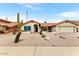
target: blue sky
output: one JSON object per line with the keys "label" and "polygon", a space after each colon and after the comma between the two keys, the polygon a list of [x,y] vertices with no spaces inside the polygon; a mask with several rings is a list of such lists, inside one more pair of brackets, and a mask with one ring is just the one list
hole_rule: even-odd
{"label": "blue sky", "polygon": [[79,4],[75,3],[22,3],[24,4],[20,3],[3,3],[5,4],[1,3],[3,4],[0,3],[0,18],[8,18],[8,20],[12,21],[16,21],[16,15],[19,11],[20,15],[20,20],[23,20],[24,22],[27,21],[26,18],[26,13],[28,10],[28,20],[32,20],[33,19],[40,22],[45,22],[43,21],[52,22],[57,22],[63,20],[69,19],[72,20],[70,19],[74,20],[78,20],[79,18]]}

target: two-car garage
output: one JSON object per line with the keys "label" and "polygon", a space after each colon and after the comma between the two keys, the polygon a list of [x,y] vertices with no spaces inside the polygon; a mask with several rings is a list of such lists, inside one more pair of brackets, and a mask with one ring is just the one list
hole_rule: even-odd
{"label": "two-car garage", "polygon": [[73,27],[62,26],[60,27],[59,28],[60,32],[74,32],[75,30],[75,28]]}
{"label": "two-car garage", "polygon": [[61,22],[56,25],[56,32],[79,32],[79,26],[78,25],[79,23],[75,22],[76,21],[72,22],[74,21],[64,20],[66,21]]}

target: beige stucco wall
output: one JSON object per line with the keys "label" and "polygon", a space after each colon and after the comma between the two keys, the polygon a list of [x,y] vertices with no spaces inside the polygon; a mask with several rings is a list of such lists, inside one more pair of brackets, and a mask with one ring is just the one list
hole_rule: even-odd
{"label": "beige stucco wall", "polygon": [[34,32],[34,26],[35,24],[38,25],[38,32],[40,32],[40,28],[38,23],[32,22],[30,22],[22,26],[21,30],[24,30],[24,26],[31,26],[31,32]]}
{"label": "beige stucco wall", "polygon": [[2,26],[0,26],[0,31],[5,30],[6,30],[6,27]]}
{"label": "beige stucco wall", "polygon": [[55,32],[56,31],[56,27],[52,27],[52,32]]}
{"label": "beige stucco wall", "polygon": [[[77,26],[71,23],[68,22],[64,23],[66,22],[62,23],[56,26],[55,29],[56,32],[60,32],[59,27],[63,26]],[[76,27],[75,28],[75,33],[76,31]]]}

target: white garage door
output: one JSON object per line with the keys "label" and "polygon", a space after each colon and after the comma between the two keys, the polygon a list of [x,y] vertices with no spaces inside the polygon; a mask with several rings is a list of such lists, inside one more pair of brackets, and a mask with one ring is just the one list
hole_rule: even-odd
{"label": "white garage door", "polygon": [[60,31],[63,32],[74,32],[74,27],[60,27]]}

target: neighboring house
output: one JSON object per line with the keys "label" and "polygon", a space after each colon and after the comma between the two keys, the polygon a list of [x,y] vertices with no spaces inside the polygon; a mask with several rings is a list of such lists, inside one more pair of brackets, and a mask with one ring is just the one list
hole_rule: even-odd
{"label": "neighboring house", "polygon": [[[58,23],[54,26],[55,32],[79,32],[79,21],[74,21],[66,20]],[[52,28],[53,30],[53,27]]]}
{"label": "neighboring house", "polygon": [[41,28],[40,25],[41,24],[33,20],[29,20],[31,21],[26,21],[28,22],[24,23],[21,29],[22,31],[26,31],[35,32],[40,32]]}
{"label": "neighboring house", "polygon": [[41,26],[43,30],[54,32],[79,32],[79,21],[73,21],[69,20],[65,20],[63,21],[62,21],[58,23],[41,23]]}
{"label": "neighboring house", "polygon": [[17,23],[8,21],[3,19],[0,19],[0,33],[7,33],[16,31],[16,29]]}

